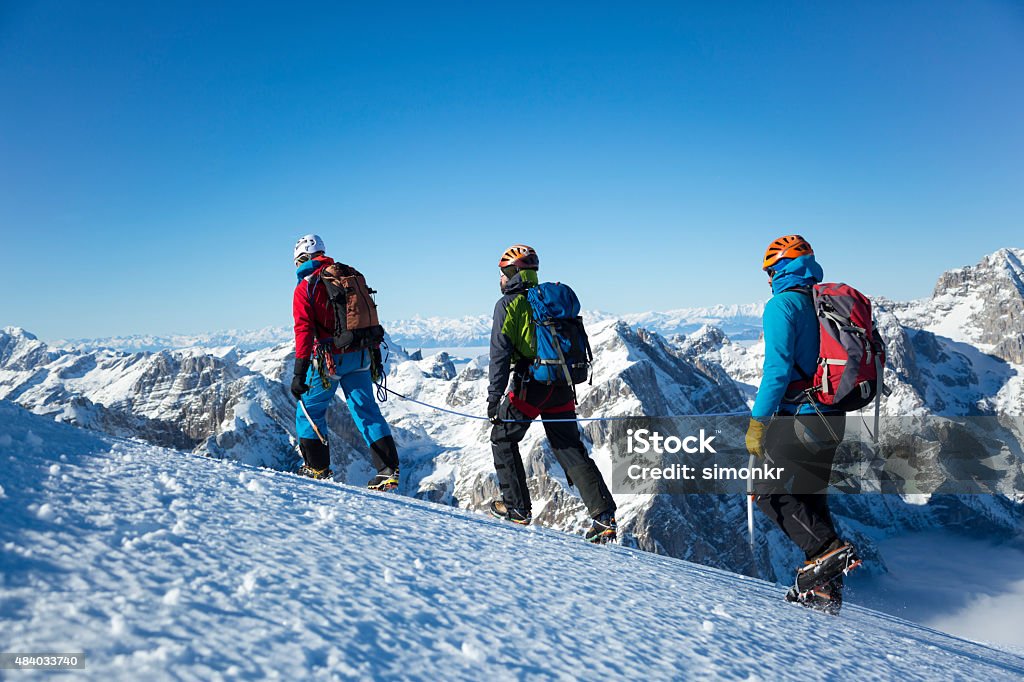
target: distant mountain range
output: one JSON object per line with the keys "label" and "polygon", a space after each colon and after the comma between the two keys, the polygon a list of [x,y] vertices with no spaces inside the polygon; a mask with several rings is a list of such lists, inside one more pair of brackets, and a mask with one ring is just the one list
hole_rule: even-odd
{"label": "distant mountain range", "polygon": [[[756,340],[760,332],[763,303],[736,305],[721,305],[703,308],[685,308],[663,312],[647,312],[618,315],[591,310],[584,313],[588,325],[607,320],[620,320],[667,336],[691,333],[706,325],[716,326],[735,340]],[[189,335],[138,335],[56,340],[52,345],[69,349],[90,350],[104,348],[133,352],[194,348],[222,348],[233,347],[243,351],[257,350],[290,341],[293,337],[292,326],[277,326],[254,330],[231,330]],[[456,317],[418,317],[384,322],[391,339],[409,350],[420,349],[480,347],[488,345],[491,323],[490,315]]]}

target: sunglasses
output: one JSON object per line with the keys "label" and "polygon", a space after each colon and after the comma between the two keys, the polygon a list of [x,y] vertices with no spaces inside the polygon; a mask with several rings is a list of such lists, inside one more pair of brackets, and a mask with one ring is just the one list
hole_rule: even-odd
{"label": "sunglasses", "polygon": [[311,256],[308,254],[302,254],[295,259],[295,265],[300,265],[310,260]]}

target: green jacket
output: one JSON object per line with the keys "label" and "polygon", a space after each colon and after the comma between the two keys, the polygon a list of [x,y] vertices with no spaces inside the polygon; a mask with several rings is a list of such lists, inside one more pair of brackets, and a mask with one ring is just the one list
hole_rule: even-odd
{"label": "green jacket", "polygon": [[522,270],[508,280],[502,290],[503,296],[495,305],[490,339],[488,404],[496,404],[504,397],[514,365],[521,374],[536,356],[536,337],[531,308],[526,295],[528,289],[538,284],[538,273],[534,270]]}

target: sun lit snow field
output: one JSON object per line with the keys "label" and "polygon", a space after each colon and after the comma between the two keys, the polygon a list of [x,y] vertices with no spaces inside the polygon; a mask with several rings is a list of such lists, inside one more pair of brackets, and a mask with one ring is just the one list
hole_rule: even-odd
{"label": "sun lit snow field", "polygon": [[1024,658],[853,606],[837,620],[782,603],[780,588],[757,580],[620,547],[591,547],[569,534],[505,525],[482,515],[427,503],[97,436],[31,414],[0,401],[0,456],[3,460],[0,541],[0,630],[6,651],[85,651],[90,679],[350,678],[375,676],[414,679],[798,679],[827,677],[862,679],[1014,679],[1024,675]]}

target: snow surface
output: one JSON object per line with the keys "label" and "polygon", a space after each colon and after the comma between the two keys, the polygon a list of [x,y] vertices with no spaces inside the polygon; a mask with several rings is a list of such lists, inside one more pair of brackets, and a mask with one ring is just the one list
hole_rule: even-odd
{"label": "snow surface", "polygon": [[165,450],[139,443],[102,437],[31,414],[0,400],[0,456],[3,460],[0,539],[0,621],[6,651],[86,651],[88,676],[97,679],[341,679],[383,677],[410,679],[877,679],[1017,679],[1024,675],[1024,658],[854,606],[835,619],[783,603],[780,587],[747,577],[621,547],[591,547],[572,535],[503,524],[484,516],[429,503]]}

